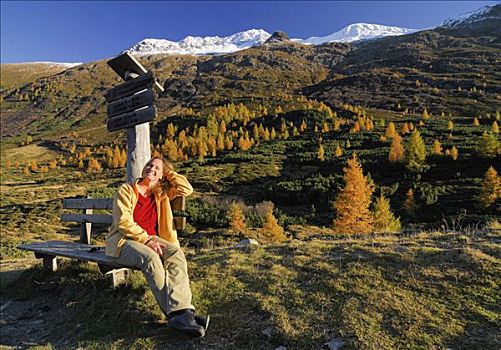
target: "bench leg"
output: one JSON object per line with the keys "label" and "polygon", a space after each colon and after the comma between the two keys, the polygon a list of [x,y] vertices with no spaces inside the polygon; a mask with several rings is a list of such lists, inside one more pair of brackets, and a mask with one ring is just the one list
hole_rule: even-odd
{"label": "bench leg", "polygon": [[43,259],[43,263],[44,269],[45,269],[52,272],[56,272],[57,270],[57,259],[56,257],[52,255],[48,255],[39,253],[35,253],[35,257],[38,259]]}
{"label": "bench leg", "polygon": [[127,277],[129,269],[125,268],[121,268],[119,269],[114,269],[105,273],[105,275],[107,275],[111,276],[113,287],[114,288],[115,288],[121,285],[126,285],[127,281]]}
{"label": "bench leg", "polygon": [[114,289],[115,288],[121,285],[126,284],[127,280],[128,272],[131,270],[127,268],[114,268],[108,265],[98,264],[98,266],[101,272],[107,276],[111,276],[111,277]]}

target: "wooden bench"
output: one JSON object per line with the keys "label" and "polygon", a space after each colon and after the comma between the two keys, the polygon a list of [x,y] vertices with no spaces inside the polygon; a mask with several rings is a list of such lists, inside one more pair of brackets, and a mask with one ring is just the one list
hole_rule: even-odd
{"label": "wooden bench", "polygon": [[[61,213],[61,221],[68,222],[76,222],[81,224],[79,242],[61,241],[55,240],[43,242],[35,242],[18,246],[19,249],[33,251],[37,259],[43,259],[44,268],[50,271],[57,271],[57,257],[62,257],[74,259],[86,262],[92,262],[97,263],[100,270],[103,274],[111,276],[114,288],[115,287],[126,282],[127,275],[133,267],[115,263],[109,256],[105,255],[104,246],[91,245],[92,224],[104,224],[108,226],[112,224],[112,214],[94,214],[93,210],[112,210],[113,206],[113,199],[109,198],[100,198],[96,199],[63,199],[63,209],[80,209],[82,213]],[[174,213],[185,210],[186,201],[186,197],[178,197],[171,201],[171,206]],[[174,216],[174,225],[176,229],[181,231],[185,229],[186,223],[186,217],[180,216]]]}

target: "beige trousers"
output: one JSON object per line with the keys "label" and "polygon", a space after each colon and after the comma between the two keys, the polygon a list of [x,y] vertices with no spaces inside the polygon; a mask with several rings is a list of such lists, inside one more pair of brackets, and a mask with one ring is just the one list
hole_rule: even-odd
{"label": "beige trousers", "polygon": [[186,258],[181,248],[162,239],[157,237],[159,242],[164,243],[166,246],[162,258],[150,248],[144,244],[128,239],[123,246],[119,257],[114,259],[119,263],[130,266],[134,266],[142,271],[156,300],[162,311],[166,316],[170,313],[176,311],[189,308],[194,309],[193,305],[191,304],[192,294],[190,289]]}

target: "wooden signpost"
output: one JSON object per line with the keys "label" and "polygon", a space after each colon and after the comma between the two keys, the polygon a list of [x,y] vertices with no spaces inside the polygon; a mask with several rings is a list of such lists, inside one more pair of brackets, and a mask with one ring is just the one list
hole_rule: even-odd
{"label": "wooden signpost", "polygon": [[151,105],[155,101],[156,97],[155,93],[152,89],[148,89],[141,92],[131,96],[109,103],[107,109],[108,117],[111,118],[116,116],[120,114],[126,113],[129,111],[137,109],[142,107]]}
{"label": "wooden signpost", "polygon": [[109,65],[126,82],[107,91],[105,97],[108,104],[107,111],[108,116],[107,129],[111,132],[123,129],[127,129],[127,178],[130,183],[141,175],[142,168],[151,157],[150,148],[150,135],[149,122],[155,119],[157,110],[154,104],[158,92],[163,92],[163,87],[156,81],[152,72],[148,72],[136,59],[127,53],[125,53],[107,62]]}

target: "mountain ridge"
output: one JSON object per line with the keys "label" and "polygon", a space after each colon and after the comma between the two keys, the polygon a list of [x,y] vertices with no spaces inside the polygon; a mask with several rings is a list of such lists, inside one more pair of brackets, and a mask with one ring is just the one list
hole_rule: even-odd
{"label": "mountain ridge", "polygon": [[456,27],[461,25],[483,20],[487,18],[491,17],[495,19],[501,19],[501,11],[499,5],[486,5],[479,9],[454,16],[448,19],[441,23],[438,27],[442,27],[451,28]]}
{"label": "mountain ridge", "polygon": [[[272,35],[261,29],[253,29],[236,33],[232,35],[224,37],[215,36],[203,37],[197,37],[189,36],[178,42],[162,39],[145,39],[135,44],[131,47],[123,51],[135,55],[144,55],[165,53],[168,54],[189,54],[196,55],[229,53],[264,44]],[[338,31],[326,36],[320,37],[311,37],[307,39],[291,39],[291,41],[304,44],[320,45],[325,43],[334,42],[351,42],[379,38],[387,36],[402,35],[418,31],[418,29],[412,29],[365,23],[355,23],[347,26]]]}
{"label": "mountain ridge", "polygon": [[317,45],[332,42],[351,42],[365,40],[369,40],[389,36],[395,36],[408,34],[421,30],[419,29],[412,29],[393,26],[388,26],[376,24],[364,23],[355,23],[347,26],[336,32],[326,36],[320,37],[311,37],[302,41],[301,43]]}
{"label": "mountain ridge", "polygon": [[[446,109],[451,113],[475,115],[494,112],[501,99],[501,80],[495,68],[501,53],[501,36],[491,23],[483,29],[476,22],[470,25],[478,29],[470,36],[464,36],[468,31],[463,25],[462,30],[442,28],[360,42],[308,45],[288,40],[282,34],[280,40],[222,55],[210,55],[198,56],[161,54],[140,56],[139,61],[153,73],[166,90],[156,102],[161,118],[173,115],[180,108],[192,108],[203,112],[232,101],[261,101],[275,106],[283,96],[301,96],[318,100],[332,106],[346,103],[384,110],[400,110],[398,106],[415,113],[426,109],[431,113],[440,113]],[[2,66],[2,134],[11,136],[26,132],[34,134],[62,128],[77,128],[103,123],[106,114],[105,103],[102,93],[107,89],[122,82],[106,64],[106,59],[84,64],[10,88],[4,85],[5,71]]]}

